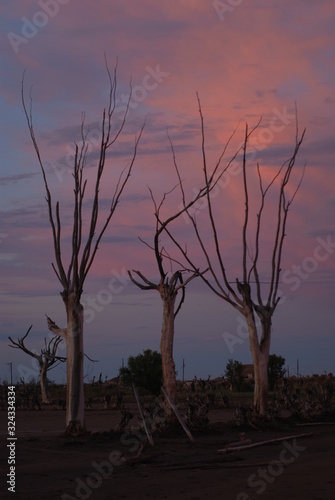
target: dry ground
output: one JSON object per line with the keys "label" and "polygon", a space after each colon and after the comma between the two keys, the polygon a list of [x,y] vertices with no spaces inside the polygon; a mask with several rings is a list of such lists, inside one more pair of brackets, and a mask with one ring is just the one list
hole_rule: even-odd
{"label": "dry ground", "polygon": [[[87,410],[86,426],[93,433],[74,439],[63,437],[65,412],[44,409],[40,411],[18,411],[16,423],[17,428],[16,459],[16,494],[8,492],[5,483],[5,477],[8,472],[6,440],[6,412],[0,412],[1,424],[1,476],[2,480],[0,497],[29,500],[60,499],[172,499],[194,500],[211,499],[245,500],[250,499],[290,500],[294,499],[335,500],[335,425],[299,426],[287,422],[272,429],[237,428],[227,422],[228,410],[212,410],[210,414],[211,425],[209,431],[193,432],[195,441],[191,442],[179,427],[167,434],[154,434],[154,447],[144,440],[143,432],[138,430],[121,434],[110,432],[120,420],[119,410]],[[314,433],[309,436],[227,454],[219,454],[217,450],[238,439],[242,430],[252,442],[304,433]],[[119,457],[135,457],[143,441],[144,447],[138,458],[126,463]],[[135,417],[130,424],[137,425]]]}

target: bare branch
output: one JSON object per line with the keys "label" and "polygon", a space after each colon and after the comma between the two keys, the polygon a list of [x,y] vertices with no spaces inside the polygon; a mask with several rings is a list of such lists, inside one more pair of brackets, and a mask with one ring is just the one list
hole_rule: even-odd
{"label": "bare branch", "polygon": [[50,331],[51,331],[56,335],[61,337],[65,337],[66,335],[66,329],[61,329],[63,328],[58,327],[54,321],[53,321],[46,315],[48,327]]}
{"label": "bare branch", "polygon": [[45,343],[44,349],[41,349],[40,354],[36,352],[32,351],[26,346],[24,342],[28,335],[32,327],[31,324],[26,334],[22,338],[15,341],[10,337],[8,337],[13,345],[8,345],[13,348],[18,348],[30,356],[34,358],[38,361],[40,368],[45,368],[48,370],[52,365],[58,361],[62,361],[64,359],[56,356],[58,346],[62,338],[58,336],[54,337],[47,343],[46,338],[44,339]]}
{"label": "bare branch", "polygon": [[48,205],[49,217],[53,237],[54,249],[58,271],[58,273],[53,265],[53,267],[60,282],[64,288],[67,286],[67,282],[61,258],[60,243],[60,230],[59,207],[58,201],[56,206],[57,230],[54,220],[52,208],[52,200],[42,159],[35,135],[33,123],[32,106],[32,100],[31,89],[30,92],[30,102],[29,113],[26,104],[24,94],[24,83],[25,71],[23,74],[21,88],[21,95],[22,103],[29,131],[41,170],[46,191],[46,200]]}
{"label": "bare branch", "polygon": [[88,355],[84,353],[84,356],[90,361],[94,363],[99,362],[99,360],[94,360],[88,356]]}
{"label": "bare branch", "polygon": [[[99,244],[106,229],[114,213],[121,196],[129,178],[135,161],[140,140],[145,126],[145,121],[136,139],[132,158],[129,166],[126,170],[126,175],[121,183],[121,179],[123,172],[121,173],[113,198],[109,214],[104,225],[101,230],[96,240],[91,256],[90,257],[91,248],[96,227],[98,214],[98,197],[100,181],[102,170],[101,171],[99,180],[97,182],[92,212],[91,225],[89,236],[86,245],[82,259],[80,270],[80,287],[82,287],[89,270],[93,263]],[[103,170],[104,163],[102,167]],[[99,177],[99,170],[98,175]]]}
{"label": "bare branch", "polygon": [[66,361],[66,357],[57,356],[57,351],[59,344],[62,340],[61,336],[58,335],[54,337],[47,343],[46,338],[45,341],[45,348],[41,350],[41,354],[43,357],[43,365],[49,370],[55,363],[60,362],[64,362]]}
{"label": "bare branch", "polygon": [[142,280],[147,285],[144,285],[139,282],[134,278],[129,270],[128,269],[128,274],[132,282],[137,286],[143,290],[149,290],[158,289],[158,285],[155,284],[151,282],[139,271],[137,271],[133,270],[133,273],[137,274]]}
{"label": "bare branch", "polygon": [[94,197],[92,207],[88,237],[79,263],[79,258],[82,241],[82,211],[86,185],[87,181],[83,177],[83,170],[85,166],[88,149],[87,136],[88,131],[84,131],[85,121],[85,114],[82,115],[81,128],[81,143],[79,147],[75,142],[75,154],[73,171],[74,185],[74,206],[72,238],[72,252],[67,274],[64,270],[61,254],[61,223],[59,201],[55,206],[55,215],[52,206],[52,199],[42,159],[35,135],[32,114],[32,98],[30,92],[30,109],[27,108],[24,95],[24,75],[23,73],[21,93],[23,107],[27,122],[29,131],[42,173],[49,213],[49,218],[53,236],[54,251],[56,262],[52,266],[58,279],[66,291],[71,286],[81,294],[84,282],[94,260],[98,247],[119,202],[122,194],[131,174],[145,122],[135,140],[134,150],[128,166],[120,174],[112,197],[110,211],[94,242],[98,222],[99,208],[99,192],[108,149],[114,145],[123,130],[130,105],[131,91],[121,122],[112,135],[113,116],[116,108],[117,61],[112,75],[108,66],[107,59],[105,54],[105,64],[110,87],[108,107],[103,110],[101,124],[101,135],[100,154],[96,177]]}
{"label": "bare branch", "polygon": [[249,137],[248,132],[248,126],[246,123],[245,133],[245,137],[243,149],[243,178],[245,201],[245,215],[244,222],[242,230],[242,239],[243,257],[242,262],[243,278],[243,282],[247,284],[247,232],[249,213],[249,200],[247,179],[246,172],[246,154],[248,138]]}
{"label": "bare branch", "polygon": [[24,336],[22,338],[18,338],[16,342],[9,336],[8,338],[13,345],[9,344],[9,347],[14,348],[18,348],[25,352],[27,354],[33,357],[39,361],[40,363],[41,357],[42,356],[28,349],[24,343],[24,341],[27,337],[32,327],[32,325],[31,325]]}
{"label": "bare branch", "polygon": [[249,217],[249,199],[247,178],[246,167],[246,157],[248,140],[253,133],[259,126],[262,118],[258,122],[252,129],[249,133],[248,128],[248,124],[246,124],[245,131],[245,137],[243,145],[243,158],[242,163],[243,181],[245,200],[245,215],[244,222],[242,230],[242,236],[243,256],[242,260],[243,280],[244,283],[247,283],[248,279],[247,264],[247,255],[249,251],[247,241],[247,233]]}
{"label": "bare branch", "polygon": [[304,129],[300,137],[297,141],[291,158],[285,163],[287,164],[281,184],[279,196],[277,219],[277,226],[272,255],[272,270],[270,290],[268,296],[268,305],[271,301],[272,306],[275,308],[279,301],[277,295],[279,282],[282,253],[284,239],[286,235],[286,225],[289,208],[301,184],[303,178],[305,167],[297,187],[293,194],[292,198],[290,200],[286,201],[285,189],[290,179],[293,167],[294,167],[297,155],[304,138],[306,129]]}
{"label": "bare branch", "polygon": [[145,245],[152,250],[154,250],[154,247],[150,245],[144,240],[140,237],[137,238]]}
{"label": "bare branch", "polygon": [[[240,300],[231,286],[227,277],[225,267],[223,263],[216,225],[213,213],[212,204],[210,193],[220,179],[223,174],[229,167],[235,159],[240,151],[245,145],[245,143],[238,149],[226,166],[218,175],[216,180],[214,179],[222,160],[228,146],[235,133],[235,130],[228,140],[217,162],[214,171],[210,176],[208,173],[207,162],[205,150],[205,138],[204,123],[200,100],[197,94],[201,126],[203,166],[205,185],[199,192],[197,196],[187,205],[182,181],[176,161],[172,143],[170,142],[172,150],[174,163],[180,185],[184,210],[187,214],[193,226],[197,238],[205,258],[211,274],[218,289],[210,285],[207,279],[203,278],[207,285],[220,296],[230,301],[229,295],[231,295],[238,304],[242,305]],[[214,241],[216,258],[220,267],[221,273],[224,283],[223,287],[213,267],[210,257],[200,233],[195,216],[190,214],[189,207],[203,196],[206,196],[208,212]],[[187,252],[177,245],[187,262],[191,264],[190,258],[188,257]],[[260,120],[252,130],[251,133],[259,126]],[[171,232],[169,234],[171,238]]]}

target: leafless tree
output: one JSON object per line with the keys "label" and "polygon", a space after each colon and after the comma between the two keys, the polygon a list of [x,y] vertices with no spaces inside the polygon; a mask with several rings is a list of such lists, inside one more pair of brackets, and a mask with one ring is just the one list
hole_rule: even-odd
{"label": "leafless tree", "polygon": [[[196,215],[187,209],[187,205],[185,192],[177,163],[175,162],[183,204],[194,229],[195,235],[203,254],[209,270],[207,274],[202,274],[201,278],[214,293],[241,313],[244,317],[248,327],[250,347],[254,366],[255,378],[254,401],[254,414],[264,416],[266,412],[268,384],[268,362],[271,338],[272,318],[280,299],[278,291],[284,242],[289,209],[301,184],[303,173],[295,187],[292,187],[292,173],[300,147],[303,141],[305,130],[299,135],[297,114],[295,143],[291,157],[281,165],[269,183],[265,187],[259,163],[257,166],[257,173],[260,195],[259,207],[256,219],[256,227],[253,234],[254,248],[252,249],[249,236],[250,228],[250,192],[247,167],[247,148],[250,137],[258,127],[260,122],[250,130],[246,125],[241,157],[243,186],[242,191],[245,205],[241,247],[242,257],[242,277],[231,281],[228,275],[226,262],[223,255],[224,228],[219,228],[219,224],[214,212],[213,202],[207,189],[206,193],[207,201],[206,206],[212,237],[211,242],[202,236]],[[273,217],[275,230],[270,258],[270,268],[266,274],[266,280],[262,279],[260,268],[260,250],[262,245],[261,228],[264,215],[266,196],[277,180],[278,188],[278,201],[277,210]],[[202,138],[203,172],[205,185],[211,180],[208,171],[205,143],[204,121],[199,96],[198,99]],[[178,248],[191,269],[195,271],[198,267],[189,253],[187,247],[181,245],[173,235],[170,229],[165,226],[165,230]],[[256,317],[260,320],[260,332],[258,332]]]}
{"label": "leafless tree", "polygon": [[[163,260],[165,257],[171,265],[171,260],[164,253],[164,248],[160,243],[160,237],[168,221],[163,222],[159,222],[160,211],[163,201],[158,205],[158,207],[152,195],[155,207],[156,225],[154,239],[154,244],[150,247],[154,252],[160,278],[158,282],[154,283],[147,278],[139,271],[134,270],[132,271],[141,281],[136,280],[132,273],[128,271],[129,276],[132,282],[142,290],[156,290],[160,295],[163,305],[163,314],[160,347],[162,359],[163,385],[168,392],[172,400],[176,402],[177,396],[176,378],[175,365],[173,355],[173,348],[176,316],[180,310],[185,297],[185,288],[188,283],[200,273],[197,271],[193,272],[184,282],[183,275],[186,271],[185,269],[169,272],[164,269]],[[174,308],[179,290],[181,293],[181,299],[177,308]],[[172,413],[171,408],[168,404],[166,407],[168,418],[172,419]],[[170,221],[174,220],[173,216]]]}
{"label": "leafless tree", "polygon": [[42,173],[45,189],[53,241],[56,264],[52,266],[63,289],[61,294],[66,310],[67,320],[65,329],[58,327],[56,323],[48,318],[48,327],[52,332],[65,338],[67,350],[67,396],[66,419],[66,433],[75,434],[85,431],[84,410],[83,363],[84,354],[83,341],[84,327],[83,323],[84,313],[81,297],[84,283],[95,258],[101,240],[113,216],[132,171],[144,125],[135,139],[133,150],[128,166],[121,173],[112,192],[109,213],[101,228],[98,230],[99,208],[99,193],[106,162],[107,153],[116,143],[124,127],[131,97],[131,91],[123,118],[115,117],[117,78],[117,64],[113,75],[105,63],[109,81],[109,96],[108,107],[103,109],[101,124],[101,139],[99,149],[99,157],[96,169],[96,178],[88,230],[88,235],[84,236],[83,217],[83,205],[87,181],[84,177],[84,169],[87,158],[88,148],[87,133],[83,117],[81,127],[81,144],[75,143],[75,152],[73,169],[74,191],[74,214],[72,234],[72,250],[67,271],[61,251],[62,247],[61,234],[61,222],[59,202],[53,203],[44,165],[34,130],[32,112],[32,98],[30,93],[30,106],[27,107],[24,96],[24,79],[22,83],[22,102],[30,134]]}
{"label": "leafless tree", "polygon": [[65,362],[66,358],[65,357],[57,356],[57,351],[59,344],[62,340],[61,336],[56,336],[47,342],[46,337],[44,343],[45,343],[44,348],[42,348],[39,354],[35,351],[28,349],[24,342],[28,335],[32,327],[32,324],[25,335],[21,338],[18,338],[16,342],[10,337],[8,337],[12,344],[8,344],[12,348],[18,348],[30,356],[36,359],[39,365],[40,383],[42,403],[48,404],[50,403],[47,372],[52,366],[55,367],[56,363]]}
{"label": "leafless tree", "polygon": [[[197,276],[203,275],[207,270],[200,272],[198,268],[189,269],[168,254],[160,240],[169,225],[187,211],[193,210],[200,200],[210,194],[235,157],[236,154],[219,174],[218,172],[225,152],[232,135],[220,155],[211,173],[208,177],[205,184],[191,200],[170,216],[162,220],[161,210],[167,197],[178,185],[163,195],[161,202],[157,203],[150,188],[149,189],[154,206],[154,213],[156,222],[153,245],[148,244],[140,238],[154,253],[160,277],[158,283],[150,280],[137,270],[128,271],[131,281],[142,290],[155,290],[159,292],[163,305],[163,314],[160,347],[162,359],[163,384],[172,400],[176,402],[177,396],[176,376],[173,350],[175,327],[175,319],[184,301],[186,285]],[[171,406],[167,403],[166,410],[169,419],[174,418]],[[182,293],[177,309],[176,302],[178,292]],[[164,258],[171,270],[165,270],[163,262]],[[172,271],[174,263],[178,265],[179,269]],[[134,273],[140,280],[134,278]],[[186,274],[187,278],[182,277]]]}

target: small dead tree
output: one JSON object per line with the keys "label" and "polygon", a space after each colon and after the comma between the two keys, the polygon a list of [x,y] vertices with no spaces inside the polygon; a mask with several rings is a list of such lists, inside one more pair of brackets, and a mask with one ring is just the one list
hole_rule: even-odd
{"label": "small dead tree", "polygon": [[8,347],[14,348],[18,348],[30,356],[37,360],[39,367],[40,386],[41,392],[42,403],[48,404],[50,403],[47,372],[52,367],[57,367],[56,363],[65,362],[66,358],[65,357],[57,356],[57,351],[59,344],[62,340],[61,336],[56,336],[47,342],[45,337],[45,344],[39,353],[28,348],[24,343],[32,327],[32,324],[25,335],[21,338],[18,338],[16,342],[10,337],[8,337],[11,343]]}
{"label": "small dead tree", "polygon": [[[298,153],[304,137],[305,129],[299,137],[297,114],[295,143],[291,157],[281,165],[266,187],[258,163],[257,172],[260,194],[259,208],[256,218],[256,227],[253,234],[254,251],[249,243],[250,219],[250,198],[247,167],[247,150],[249,139],[260,123],[250,130],[246,124],[242,153],[242,171],[244,203],[245,207],[242,231],[242,278],[236,278],[234,287],[227,274],[227,264],[224,260],[222,248],[222,240],[219,235],[218,221],[215,217],[213,202],[207,189],[206,193],[207,201],[206,206],[213,241],[205,240],[201,233],[196,215],[188,210],[183,183],[175,160],[175,166],[179,181],[183,205],[194,229],[195,235],[207,263],[209,271],[206,275],[202,274],[201,278],[214,293],[241,313],[244,317],[248,327],[250,347],[254,366],[255,378],[254,401],[254,413],[263,417],[266,413],[268,384],[268,363],[271,338],[272,318],[280,299],[278,291],[284,242],[289,209],[301,184],[304,171],[295,188],[291,186],[291,177]],[[277,180],[279,185],[277,197],[278,202],[274,225],[275,229],[270,260],[270,270],[262,275],[268,279],[262,279],[260,268],[261,228],[264,214],[266,195]],[[205,142],[204,121],[200,101],[197,95],[201,125],[203,165],[203,173],[206,186],[213,181],[208,172]],[[197,267],[187,249],[179,243],[166,226],[165,230],[178,248],[190,267],[195,271]],[[258,332],[256,317],[260,319],[260,332]],[[171,145],[174,158],[173,146]]]}
{"label": "small dead tree", "polygon": [[52,234],[56,264],[51,263],[56,275],[63,289],[61,295],[66,311],[67,319],[65,328],[58,327],[56,323],[48,317],[48,327],[55,334],[65,338],[67,350],[67,394],[66,417],[66,433],[75,435],[85,431],[84,406],[83,366],[84,352],[83,340],[84,324],[84,311],[81,299],[84,283],[95,259],[98,248],[104,234],[113,216],[132,171],[144,125],[135,139],[133,150],[128,166],[122,170],[112,192],[109,212],[102,226],[98,230],[99,208],[99,194],[103,175],[105,168],[107,155],[116,143],[123,131],[131,97],[131,85],[129,99],[121,122],[119,116],[114,119],[114,115],[116,107],[117,64],[112,75],[105,60],[107,73],[109,81],[109,95],[108,106],[103,110],[101,124],[101,136],[93,199],[87,234],[84,234],[83,215],[83,205],[87,181],[84,177],[84,169],[87,158],[89,144],[87,138],[89,130],[85,129],[84,116],[81,125],[81,145],[75,144],[75,150],[73,170],[74,192],[74,213],[72,235],[72,249],[67,269],[62,255],[60,206],[58,200],[54,206],[46,175],[46,171],[35,134],[32,113],[32,98],[30,93],[30,105],[28,109],[24,97],[24,78],[22,82],[22,102],[31,138],[42,174],[46,193],[46,197]]}

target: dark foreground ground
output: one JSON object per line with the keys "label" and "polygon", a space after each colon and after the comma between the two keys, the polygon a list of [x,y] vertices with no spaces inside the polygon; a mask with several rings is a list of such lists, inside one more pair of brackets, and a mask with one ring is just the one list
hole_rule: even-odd
{"label": "dark foreground ground", "polygon": [[[280,426],[264,429],[235,427],[227,422],[227,410],[213,410],[210,416],[211,428],[204,432],[193,432],[195,441],[191,442],[180,427],[167,434],[154,434],[154,447],[144,440],[143,431],[129,429],[123,433],[108,432],[120,419],[120,414],[115,410],[87,410],[86,424],[91,433],[74,440],[61,436],[64,429],[65,412],[44,409],[40,411],[18,411],[16,421],[17,433],[16,450],[16,490],[14,494],[7,491],[6,476],[9,472],[6,423],[6,412],[0,412],[1,424],[1,483],[0,498],[36,500],[57,499],[162,499],[205,500],[210,499],[245,500],[249,499],[298,500],[335,500],[335,426],[330,422],[325,425],[297,426],[291,422],[283,422]],[[244,438],[254,442],[306,433],[313,434],[295,439],[287,439],[282,442],[224,454],[218,453],[226,444],[240,440],[240,432],[245,432]],[[134,418],[131,423],[135,428],[138,422]],[[142,443],[144,447],[136,459]]]}

